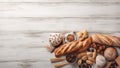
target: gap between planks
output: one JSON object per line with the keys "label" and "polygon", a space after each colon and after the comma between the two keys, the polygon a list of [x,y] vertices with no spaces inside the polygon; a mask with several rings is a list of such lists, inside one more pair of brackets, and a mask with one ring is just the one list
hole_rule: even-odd
{"label": "gap between planks", "polygon": [[96,0],[0,0],[0,2],[120,2],[120,0],[98,0],[100,1]]}
{"label": "gap between planks", "polygon": [[108,5],[117,4],[115,5],[120,4],[120,0],[119,2],[1,2],[0,3],[6,4],[4,3],[8,4],[6,3],[28,3],[26,4],[31,3],[36,4],[34,3],[38,4],[36,3],[41,4],[103,4],[101,5],[105,4]]}
{"label": "gap between planks", "polygon": [[89,20],[87,19],[96,20],[120,20],[120,16],[106,16],[102,15],[100,16],[96,16],[92,15],[94,16],[90,15],[92,16],[81,17],[83,16],[77,17],[0,17],[0,19],[37,19],[41,20],[50,19],[58,20],[65,19],[86,19]]}

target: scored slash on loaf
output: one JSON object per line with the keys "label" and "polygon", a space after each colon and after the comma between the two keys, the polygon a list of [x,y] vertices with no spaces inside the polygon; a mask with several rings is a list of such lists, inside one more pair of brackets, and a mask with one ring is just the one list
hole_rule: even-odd
{"label": "scored slash on loaf", "polygon": [[54,52],[56,57],[66,54],[71,53],[76,51],[81,52],[85,50],[89,47],[92,42],[92,40],[90,36],[89,38],[88,38],[84,41],[83,42],[79,41],[75,41],[61,45],[60,47],[56,48]]}
{"label": "scored slash on loaf", "polygon": [[[49,48],[52,54],[52,52],[54,53],[56,58],[52,58],[50,59],[51,63],[60,62],[62,63],[54,64],[55,68],[60,68],[66,65],[75,63],[77,64],[79,68],[83,68],[83,67],[87,68],[91,68],[94,63],[98,68],[104,68],[102,67],[109,68],[115,68],[120,67],[120,55],[119,55],[117,50],[115,49],[120,47],[120,37],[108,35],[109,34],[98,34],[96,33],[90,36],[86,30],[84,30],[79,32],[75,33],[77,32],[68,33],[64,34],[60,33],[51,34],[50,39],[49,37],[50,46],[47,47],[48,50]],[[62,57],[61,59],[61,56],[66,56],[66,58]],[[109,62],[111,63],[108,63]]]}
{"label": "scored slash on loaf", "polygon": [[95,43],[103,44],[111,46],[116,46],[120,47],[120,38],[115,36],[108,35],[104,34],[93,34],[92,37],[92,41]]}

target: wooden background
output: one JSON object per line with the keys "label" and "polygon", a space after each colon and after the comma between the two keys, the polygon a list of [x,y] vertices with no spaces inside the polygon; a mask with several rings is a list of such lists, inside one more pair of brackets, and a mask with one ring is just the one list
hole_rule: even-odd
{"label": "wooden background", "polygon": [[[54,57],[54,55],[49,53],[44,47],[45,44],[48,43],[48,39],[49,33],[53,32],[72,31],[79,31],[83,29],[86,29],[91,33],[97,32],[102,33],[112,34],[118,36],[120,36],[120,0],[0,0],[0,68],[53,68],[54,66],[53,65],[55,64],[51,64],[49,60],[52,57]],[[74,66],[73,66],[67,65],[69,66],[63,67],[66,68],[74,68]]]}

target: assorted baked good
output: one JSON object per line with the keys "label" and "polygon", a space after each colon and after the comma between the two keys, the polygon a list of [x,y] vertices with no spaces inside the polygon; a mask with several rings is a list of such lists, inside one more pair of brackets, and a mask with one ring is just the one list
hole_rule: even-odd
{"label": "assorted baked good", "polygon": [[50,45],[54,47],[59,46],[60,42],[61,43],[63,39],[63,37],[61,33],[51,33],[49,39],[49,41]]}
{"label": "assorted baked good", "polygon": [[[72,32],[63,34],[61,33],[54,33],[50,34],[49,41],[50,45],[48,46],[47,47],[47,48],[49,51],[54,53],[56,58],[54,58],[50,59],[52,63],[56,62],[60,62],[62,63],[55,64],[55,68],[59,68],[69,64],[73,64],[73,63],[78,65],[79,68],[92,68],[92,65],[95,64],[97,68],[119,68],[120,66],[120,57],[116,49],[120,47],[120,37],[110,35],[106,34],[96,34],[98,33],[93,34],[90,36],[88,32],[86,31],[88,30],[83,30],[79,32]],[[61,58],[61,56],[66,56],[65,58]],[[62,62],[63,61],[65,62]]]}
{"label": "assorted baked good", "polygon": [[96,64],[97,68],[104,68],[105,64],[106,64],[106,60],[104,56],[100,55],[97,55],[96,60]]}
{"label": "assorted baked good", "polygon": [[64,43],[72,42],[73,41],[77,40],[77,37],[75,36],[75,32],[69,32],[71,33],[66,33],[64,39],[65,42]]}
{"label": "assorted baked good", "polygon": [[108,61],[115,60],[116,56],[117,58],[117,53],[116,49],[112,47],[110,47],[106,48],[106,50],[104,51],[104,55],[105,57]]}

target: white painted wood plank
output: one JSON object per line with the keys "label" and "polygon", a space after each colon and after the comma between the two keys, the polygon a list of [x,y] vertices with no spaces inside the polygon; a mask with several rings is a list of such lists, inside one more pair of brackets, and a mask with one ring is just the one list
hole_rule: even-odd
{"label": "white painted wood plank", "polygon": [[[44,48],[45,45],[49,45],[48,40],[49,36],[50,35],[48,34],[52,32],[45,33],[44,32],[42,33],[38,31],[39,32],[35,31],[23,32],[17,31],[19,32],[15,31],[16,32],[12,31],[9,31],[11,32],[7,31],[5,32],[0,32],[0,48],[8,48],[17,49],[22,48],[20,49],[24,48],[22,49],[26,48],[24,49],[29,48],[34,48],[32,49],[37,48],[41,48],[39,49]],[[115,32],[112,33],[107,32],[105,32],[108,34],[112,34],[118,36],[120,36],[120,32],[113,33]],[[98,32],[101,33],[103,32]]]}
{"label": "white painted wood plank", "polygon": [[50,58],[56,57],[55,56],[47,51],[46,48],[0,48],[0,63],[3,62],[43,62],[50,61]]}
{"label": "white painted wood plank", "polygon": [[[0,67],[5,68],[44,68],[42,67],[47,68],[54,68],[54,64],[53,64],[48,61],[46,62],[12,62],[0,63]],[[73,65],[68,65],[64,67],[61,68],[79,68],[77,66]]]}
{"label": "white painted wood plank", "polygon": [[[0,67],[3,68],[54,68],[54,65],[49,62],[7,62],[5,63],[0,63]],[[69,67],[71,68],[70,65]]]}
{"label": "white painted wood plank", "polygon": [[58,4],[54,3],[0,3],[0,17],[93,17],[97,16],[98,17],[102,16],[107,17],[117,17],[115,16],[119,17],[120,15],[120,4],[111,4],[113,5],[106,4],[102,3],[104,4],[88,3],[56,3]]}
{"label": "white painted wood plank", "polygon": [[21,66],[19,66],[19,62],[10,62],[12,63],[8,62],[10,63],[0,63],[0,67],[3,68],[21,68]]}
{"label": "white painted wood plank", "polygon": [[0,0],[0,2],[120,2],[120,0]]}
{"label": "white painted wood plank", "polygon": [[[55,57],[47,52],[43,52],[45,51],[42,49],[35,49],[37,48],[33,49],[9,49],[11,48],[7,49],[2,49],[0,48],[1,49],[0,60],[0,67],[5,68],[10,68],[8,67],[13,68],[37,68],[41,67],[48,68],[48,67],[53,68],[54,66],[54,64],[50,63],[49,59],[53,57]],[[69,65],[64,67],[62,68],[79,68],[75,65]],[[120,51],[118,51],[119,53],[120,56]],[[119,48],[118,50],[120,50]],[[94,68],[96,68],[95,66]]]}
{"label": "white painted wood plank", "polygon": [[[42,63],[41,62],[33,63],[32,66],[31,66],[32,68],[39,68],[41,66],[42,67],[48,68],[48,66],[50,66],[49,68],[56,68],[54,67],[54,64],[52,64],[51,63],[49,64],[49,62],[47,62],[46,63],[42,65]],[[74,64],[70,64],[61,68],[78,68],[78,66]],[[47,67],[46,64],[48,65]],[[51,64],[51,66],[50,65]],[[49,65],[48,64],[49,64]]]}
{"label": "white painted wood plank", "polygon": [[26,32],[18,32],[20,31],[16,32],[17,31],[13,32],[15,31],[10,32],[6,31],[8,32],[0,32],[0,47],[3,48],[42,48],[46,45],[49,44],[48,41],[48,39],[49,33],[41,33],[37,32],[39,33],[35,32],[28,32],[30,31]]}
{"label": "white painted wood plank", "polygon": [[[54,68],[54,64],[53,64],[49,62],[8,62],[4,63],[0,63],[0,66],[3,68],[42,68],[40,67],[44,68],[42,67],[47,68],[49,67],[50,68]],[[78,68],[78,66],[74,64],[70,64],[68,65],[61,68]],[[96,68],[95,66],[94,68]]]}
{"label": "white painted wood plank", "polygon": [[[31,56],[31,53],[28,53],[28,52],[27,48],[26,50],[23,51],[25,52],[21,51],[19,52],[18,48],[17,51],[12,49],[13,52],[11,53],[10,48],[9,50],[8,48],[7,51],[10,51],[8,53],[10,54],[9,57],[7,53],[7,56],[4,56],[4,58],[7,58],[7,60],[5,59],[2,61],[0,61],[0,67],[5,68],[10,68],[8,67],[15,68],[37,68],[42,67],[46,68],[50,67],[53,68],[54,66],[54,64],[50,63],[49,58],[51,57],[48,57],[52,54],[46,54],[45,52],[45,55],[41,54],[43,52],[39,53],[41,52],[38,53],[38,52],[33,53],[33,50],[31,51],[31,50],[29,51],[32,52],[32,54]],[[62,68],[79,68],[77,66],[73,65],[69,65],[64,67]],[[17,58],[18,59],[20,60],[15,60],[17,59],[15,58],[13,57],[18,57]],[[36,58],[37,57],[32,57],[34,56],[39,56]],[[14,53],[16,53],[15,56],[13,54]],[[21,60],[21,56],[23,56],[22,58]],[[8,61],[8,56],[9,58],[9,60]],[[34,49],[35,50],[37,51],[38,50]],[[26,57],[28,58],[26,59],[25,60]],[[33,58],[31,59],[30,60],[31,57]],[[10,59],[14,59],[12,60],[10,60]],[[94,67],[92,68],[97,68],[95,67]],[[37,55],[42,55],[40,56]],[[26,52],[27,49],[27,53]],[[1,55],[3,56],[3,54]],[[12,55],[11,57],[11,54],[12,54]],[[27,56],[25,56],[26,54]],[[24,56],[24,59],[23,58]]]}
{"label": "white painted wood plank", "polygon": [[44,32],[49,31],[47,32],[52,31],[78,31],[84,29],[86,29],[91,32],[97,31],[100,32],[100,31],[103,32],[119,32],[120,30],[119,31],[120,27],[119,28],[120,24],[120,19],[118,18],[99,18],[90,17],[86,18],[1,18],[0,21],[0,31],[37,31]]}
{"label": "white painted wood plank", "polygon": [[[42,46],[46,45],[45,44],[44,41],[45,43],[44,39],[48,39],[48,37],[49,33],[30,32],[26,33],[28,32],[22,32],[22,33],[18,31],[19,32],[14,32],[10,31],[12,32],[5,31],[7,32],[3,31],[5,32],[0,32],[0,38],[1,38],[0,42],[1,40],[0,44],[2,42],[6,43],[7,43],[9,44],[7,44],[2,47],[0,47],[0,67],[5,68],[37,68],[42,67],[46,68],[51,67],[49,68],[54,68],[54,66],[53,66],[54,64],[51,64],[49,60],[50,58],[54,57],[54,55],[48,52],[45,48],[41,47],[40,48],[41,44],[43,44]],[[34,42],[31,42],[32,43],[28,45],[25,44],[28,43],[29,40],[29,43],[31,39],[41,42],[42,43],[37,45],[39,46],[34,45],[36,44],[32,44]],[[65,68],[78,68],[71,65],[70,65],[68,66],[62,67]],[[120,33],[112,33],[113,35],[120,36]],[[19,46],[19,42],[22,42],[21,46],[20,44]],[[27,39],[25,40],[23,42],[23,39]],[[14,44],[11,44],[12,42]],[[41,39],[43,40],[38,40]],[[16,46],[11,46],[14,45]],[[10,41],[11,43],[9,43]],[[37,39],[38,38],[40,39]]]}
{"label": "white painted wood plank", "polygon": [[120,32],[119,28],[120,30],[119,24],[120,26],[120,19],[116,18],[105,19],[103,18],[94,18],[96,19],[92,18],[1,18],[0,21],[0,47],[9,48],[40,48],[44,46],[48,41],[48,37],[50,32],[55,32],[72,31],[79,31],[83,29],[87,29],[90,32],[95,32],[112,33],[118,33],[118,36]]}

